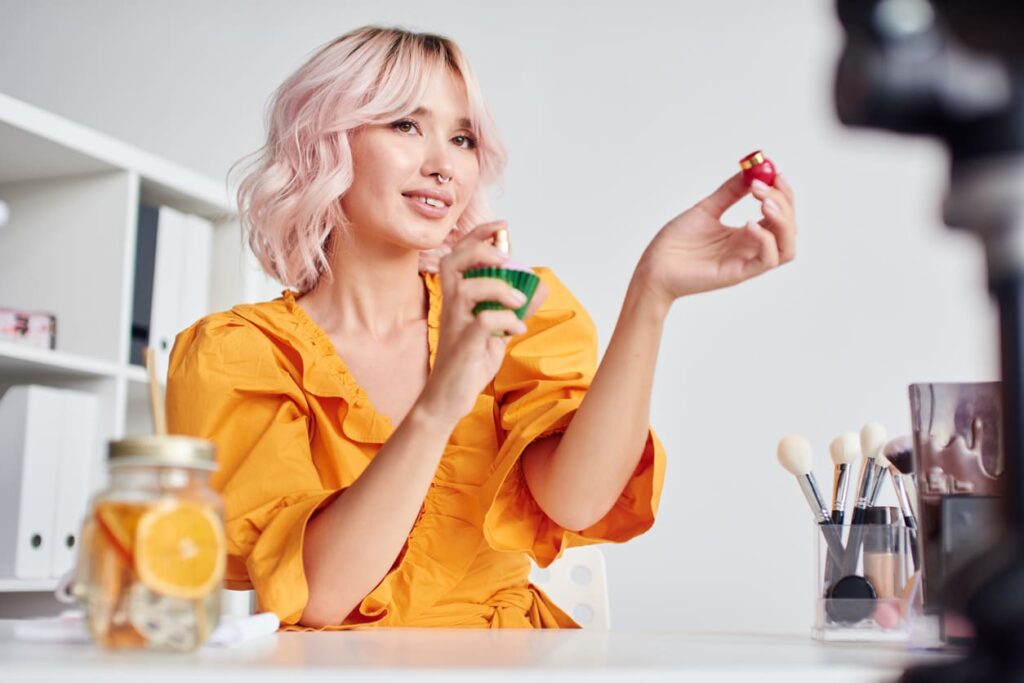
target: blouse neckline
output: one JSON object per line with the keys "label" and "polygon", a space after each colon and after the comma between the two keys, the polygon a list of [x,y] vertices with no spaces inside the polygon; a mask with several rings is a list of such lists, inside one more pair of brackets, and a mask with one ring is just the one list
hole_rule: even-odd
{"label": "blouse neckline", "polygon": [[[386,427],[387,434],[377,439],[368,436],[368,440],[383,442],[395,428],[389,416],[379,412],[373,407],[368,395],[355,379],[327,333],[297,301],[297,292],[287,289],[281,293],[287,309],[305,333],[306,338],[320,361],[326,363],[331,374],[338,378],[345,390],[343,396],[361,424],[373,424],[381,420]],[[427,291],[428,305],[427,315],[428,371],[433,371],[439,338],[441,303],[441,293],[438,275],[430,273],[420,273]]]}

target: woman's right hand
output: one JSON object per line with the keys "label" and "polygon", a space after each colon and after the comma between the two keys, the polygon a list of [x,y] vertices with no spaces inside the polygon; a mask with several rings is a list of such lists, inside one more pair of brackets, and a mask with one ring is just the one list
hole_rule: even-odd
{"label": "woman's right hand", "polygon": [[[433,369],[419,400],[432,416],[454,424],[472,409],[480,393],[494,377],[503,362],[508,336],[525,333],[527,327],[514,313],[525,301],[524,295],[503,281],[495,278],[463,278],[463,272],[478,266],[501,267],[509,257],[491,243],[494,233],[505,226],[505,222],[493,222],[480,225],[459,241],[450,254],[441,259],[439,269],[443,298],[439,341]],[[496,301],[513,310],[485,310],[474,316],[473,308],[483,301]],[[530,310],[536,310],[539,304],[536,294]]]}

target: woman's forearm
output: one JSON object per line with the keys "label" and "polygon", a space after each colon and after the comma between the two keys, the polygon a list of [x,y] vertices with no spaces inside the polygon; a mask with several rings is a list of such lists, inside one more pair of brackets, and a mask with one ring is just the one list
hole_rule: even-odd
{"label": "woman's forearm", "polygon": [[315,516],[308,524],[303,546],[303,563],[309,590],[309,600],[300,620],[305,625],[316,627],[341,623],[366,595],[371,592],[391,568],[411,531],[454,425],[437,418],[427,401],[420,400],[413,408],[354,483]]}
{"label": "woman's forearm", "polygon": [[546,514],[561,526],[575,530],[583,529],[598,521],[611,509],[638,464],[648,437],[651,392],[658,350],[669,304],[649,294],[641,274],[632,279],[612,337],[585,398],[562,437],[531,444],[524,456],[524,473],[532,494]]}

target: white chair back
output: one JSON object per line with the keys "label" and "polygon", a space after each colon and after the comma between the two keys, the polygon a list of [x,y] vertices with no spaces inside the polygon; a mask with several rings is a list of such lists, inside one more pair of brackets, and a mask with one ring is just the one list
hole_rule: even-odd
{"label": "white chair back", "polygon": [[609,600],[605,560],[602,552],[598,546],[592,545],[567,549],[560,558],[544,569],[534,567],[531,573],[531,581],[549,595],[555,603],[585,628],[604,630],[610,629]]}

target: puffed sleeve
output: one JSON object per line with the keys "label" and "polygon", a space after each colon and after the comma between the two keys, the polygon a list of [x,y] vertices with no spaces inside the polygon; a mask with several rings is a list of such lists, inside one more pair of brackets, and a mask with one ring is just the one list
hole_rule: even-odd
{"label": "puffed sleeve", "polygon": [[242,318],[226,313],[205,318],[178,335],[170,360],[167,389],[167,411],[169,432],[201,437],[215,442],[218,464],[211,483],[222,495],[225,507],[228,554],[226,587],[238,589],[255,588],[262,608],[276,613],[284,624],[296,624],[309,598],[302,560],[302,547],[307,523],[316,511],[328,503],[341,491],[325,489],[312,462],[308,431],[308,408],[301,391],[283,364],[272,341]]}
{"label": "puffed sleeve", "polygon": [[483,489],[485,507],[484,535],[495,550],[527,552],[539,566],[547,566],[567,547],[604,542],[623,542],[642,533],[652,526],[664,478],[665,453],[652,429],[635,471],[611,510],[592,526],[577,533],[556,525],[540,508],[532,496],[522,471],[521,454],[536,439],[564,432],[581,403],[597,368],[597,334],[592,320],[572,294],[548,269],[537,267],[536,271],[549,290],[548,299],[528,323],[528,332],[509,344],[504,362],[494,381],[495,408],[500,447],[493,473]]}

